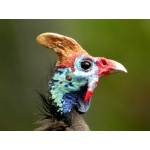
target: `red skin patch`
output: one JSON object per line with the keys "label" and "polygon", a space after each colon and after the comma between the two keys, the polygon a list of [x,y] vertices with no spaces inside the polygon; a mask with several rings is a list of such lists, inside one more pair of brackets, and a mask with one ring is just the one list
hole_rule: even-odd
{"label": "red skin patch", "polygon": [[110,70],[111,64],[106,60],[108,59],[102,58],[100,60],[96,61],[96,65],[97,65],[99,69],[98,68],[97,74],[98,76],[103,75],[101,76],[106,76],[110,74],[110,72],[111,68]]}
{"label": "red skin patch", "polygon": [[91,97],[93,93],[92,91],[87,91],[86,95],[85,96],[84,101],[87,102]]}
{"label": "red skin patch", "polygon": [[106,76],[110,74],[110,71],[107,71],[102,73],[105,77]]}

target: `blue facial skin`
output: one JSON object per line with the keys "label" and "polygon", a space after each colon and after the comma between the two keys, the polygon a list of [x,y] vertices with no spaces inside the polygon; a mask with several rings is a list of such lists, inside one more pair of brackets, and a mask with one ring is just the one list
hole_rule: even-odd
{"label": "blue facial skin", "polygon": [[[74,65],[74,72],[70,69],[72,68],[57,68],[55,72],[52,77],[52,78],[49,82],[49,92],[51,96],[50,98],[52,99],[54,103],[57,108],[57,112],[64,115],[65,114],[69,113],[74,108],[79,112],[83,113],[87,112],[90,106],[90,103],[91,99],[89,99],[86,103],[84,100],[85,94],[87,91],[88,84],[91,79],[95,80],[96,82],[98,79],[95,72],[98,70],[96,69],[98,69],[95,63],[95,60],[91,60],[89,59],[84,56],[80,56],[76,58]],[[90,70],[83,70],[81,66],[81,62],[87,60],[90,62],[91,66],[89,69]]]}

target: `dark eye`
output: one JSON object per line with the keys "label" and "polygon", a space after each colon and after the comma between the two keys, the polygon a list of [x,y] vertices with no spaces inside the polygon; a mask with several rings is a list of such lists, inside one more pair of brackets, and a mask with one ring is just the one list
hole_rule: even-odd
{"label": "dark eye", "polygon": [[81,62],[81,67],[84,71],[88,71],[91,67],[92,65],[90,61],[85,60]]}

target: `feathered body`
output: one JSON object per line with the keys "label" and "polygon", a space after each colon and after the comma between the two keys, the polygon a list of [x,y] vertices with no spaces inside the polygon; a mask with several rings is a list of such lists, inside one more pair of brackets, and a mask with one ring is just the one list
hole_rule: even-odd
{"label": "feathered body", "polygon": [[[81,122],[84,122],[79,115],[79,114],[87,112],[90,106],[91,98],[92,94],[98,83],[100,78],[102,77],[118,71],[122,71],[126,72],[126,69],[118,62],[101,57],[93,57],[88,54],[76,41],[68,37],[53,33],[45,33],[37,36],[37,41],[42,45],[55,51],[58,55],[59,59],[56,64],[55,69],[48,84],[48,98],[44,98],[41,94],[43,101],[44,106],[50,115],[49,118],[59,122],[62,121],[69,126],[74,126],[74,130],[76,128],[73,124],[80,118]],[[50,121],[54,122],[55,121],[49,120]],[[78,116],[77,118],[74,116]]]}

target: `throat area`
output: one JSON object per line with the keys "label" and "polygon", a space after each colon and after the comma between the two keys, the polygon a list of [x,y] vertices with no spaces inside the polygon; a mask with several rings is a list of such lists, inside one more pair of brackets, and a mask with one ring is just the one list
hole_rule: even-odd
{"label": "throat area", "polygon": [[55,113],[59,116],[64,116],[70,114],[73,109],[81,113],[85,113],[89,108],[90,104],[90,99],[88,102],[84,102],[84,97],[87,90],[87,82],[86,80],[82,80],[71,73],[71,69],[65,68],[60,68],[62,69],[57,69],[54,73],[50,81],[49,82],[49,100],[52,101],[53,107],[55,107],[56,112]]}

